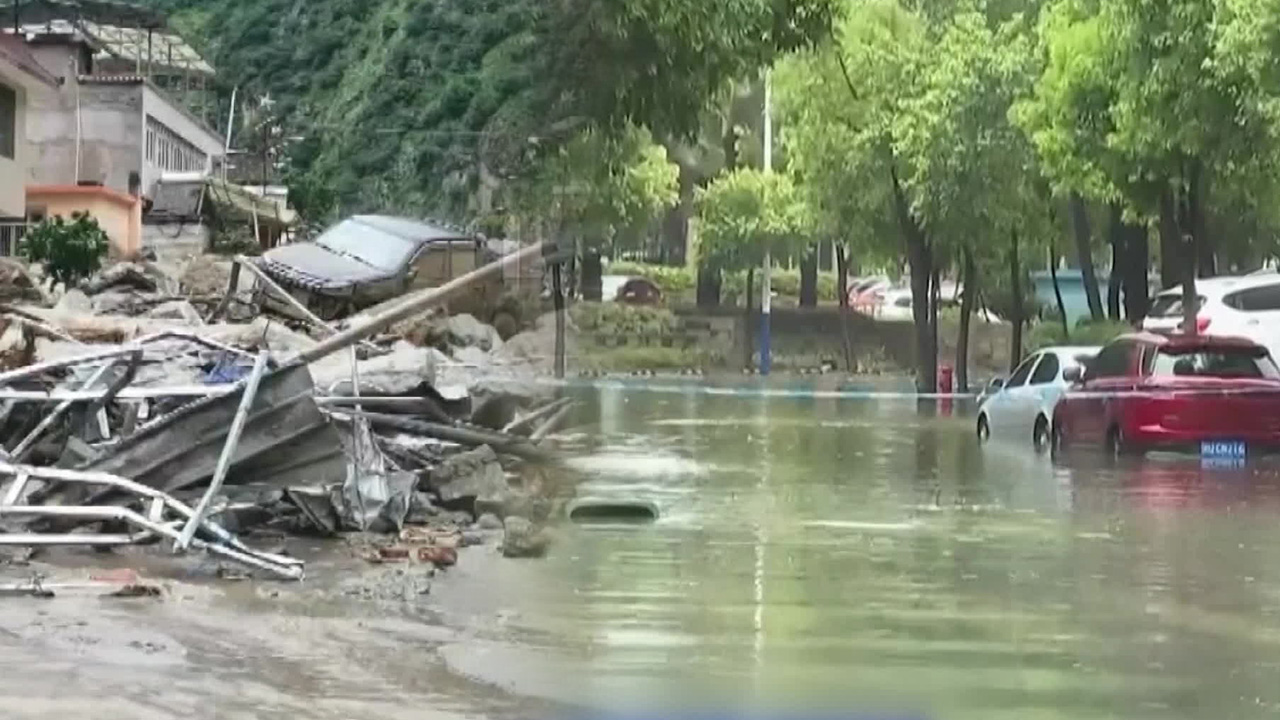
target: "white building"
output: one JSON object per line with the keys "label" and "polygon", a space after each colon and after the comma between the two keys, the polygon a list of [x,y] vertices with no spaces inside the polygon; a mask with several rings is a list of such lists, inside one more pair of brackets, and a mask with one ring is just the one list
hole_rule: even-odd
{"label": "white building", "polygon": [[[45,70],[27,50],[24,44],[11,37],[0,36],[0,220],[24,218],[25,211],[25,182],[31,157],[27,147],[27,110],[32,101],[57,93],[58,79]],[[0,254],[5,254],[0,247]]]}

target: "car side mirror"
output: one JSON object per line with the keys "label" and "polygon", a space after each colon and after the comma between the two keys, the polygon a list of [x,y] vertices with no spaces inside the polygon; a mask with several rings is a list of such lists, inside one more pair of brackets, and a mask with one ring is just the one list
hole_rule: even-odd
{"label": "car side mirror", "polygon": [[1083,381],[1084,375],[1083,369],[1078,366],[1073,366],[1066,369],[1063,374],[1065,380],[1072,383],[1078,383]]}
{"label": "car side mirror", "polygon": [[1006,383],[1005,379],[1000,377],[996,377],[991,380],[989,384],[989,389],[993,391],[1003,389]]}

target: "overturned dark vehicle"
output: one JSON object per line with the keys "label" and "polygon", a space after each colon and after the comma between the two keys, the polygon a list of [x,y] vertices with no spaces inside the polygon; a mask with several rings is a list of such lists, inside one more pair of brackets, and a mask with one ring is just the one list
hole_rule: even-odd
{"label": "overturned dark vehicle", "polygon": [[[258,261],[259,267],[318,316],[326,320],[333,320],[416,289],[441,285],[495,259],[496,255],[479,239],[460,230],[411,219],[362,214],[344,220],[310,241],[280,246],[265,253]],[[472,290],[473,294],[457,303],[459,312],[480,309],[496,302],[502,291],[501,278]],[[272,300],[273,306],[283,304]]]}

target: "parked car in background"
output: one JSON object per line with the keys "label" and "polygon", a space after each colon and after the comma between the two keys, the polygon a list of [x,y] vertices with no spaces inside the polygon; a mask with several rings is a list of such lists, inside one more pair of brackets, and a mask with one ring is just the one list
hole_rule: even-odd
{"label": "parked car in background", "polygon": [[629,277],[617,289],[611,299],[617,302],[633,305],[656,305],[662,303],[663,295],[657,284],[644,277]]}
{"label": "parked car in background", "polygon": [[1205,455],[1244,454],[1280,448],[1280,370],[1266,348],[1246,338],[1142,333],[1122,336],[1109,343],[1063,396],[1056,409],[1052,426],[1054,450],[1094,446],[1116,454],[1162,449],[1200,452]]}
{"label": "parked car in background", "polygon": [[[456,229],[405,218],[369,215],[347,218],[312,240],[280,246],[268,251],[258,261],[259,267],[320,317],[329,320],[419,288],[440,285],[491,261],[497,257],[477,238]],[[450,302],[451,307],[483,317],[478,308],[495,303],[502,292],[501,278],[472,287],[467,295]],[[284,312],[292,312],[283,302],[270,301]]]}
{"label": "parked car in background", "polygon": [[[1268,348],[1274,358],[1280,351],[1280,274],[1271,273],[1242,276],[1208,278],[1195,282],[1198,297],[1197,334],[1246,337]],[[1182,332],[1183,313],[1182,288],[1178,287],[1158,293],[1143,324],[1143,330],[1165,333]]]}
{"label": "parked car in background", "polygon": [[1086,346],[1062,346],[1042,349],[1025,359],[1010,376],[1007,381],[995,380],[996,387],[988,392],[980,402],[976,427],[979,440],[984,442],[993,437],[1030,442],[1037,451],[1047,450],[1051,438],[1055,407],[1066,390],[1071,384],[1069,377],[1097,355],[1101,348]]}
{"label": "parked car in background", "polygon": [[862,279],[851,286],[849,290],[849,305],[858,311],[866,311],[876,303],[878,297],[882,299],[885,292],[891,288],[891,282],[887,277],[877,276]]}

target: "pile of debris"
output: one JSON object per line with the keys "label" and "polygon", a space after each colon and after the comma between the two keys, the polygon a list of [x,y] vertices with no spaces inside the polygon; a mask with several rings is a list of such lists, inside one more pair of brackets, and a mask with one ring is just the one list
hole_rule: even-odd
{"label": "pile of debris", "polygon": [[[0,545],[31,547],[58,545],[111,546],[167,542],[177,551],[200,549],[246,568],[285,578],[302,578],[304,563],[279,551],[268,552],[248,544],[255,538],[299,534],[333,536],[348,532],[393,534],[396,544],[379,552],[379,560],[400,555],[405,542],[418,546],[412,557],[444,566],[456,561],[454,549],[474,531],[504,529],[503,552],[511,557],[543,554],[552,501],[536,467],[555,459],[542,440],[573,411],[570,400],[553,398],[550,385],[504,381],[488,367],[455,388],[438,382],[443,364],[455,362],[435,347],[419,347],[388,331],[467,287],[467,279],[407,296],[336,328],[312,318],[309,336],[262,315],[249,322],[217,322],[218,307],[206,318],[164,280],[140,265],[116,265],[49,308],[33,303],[0,306]],[[454,323],[487,338],[470,320]],[[471,275],[495,272],[491,265]]]}

